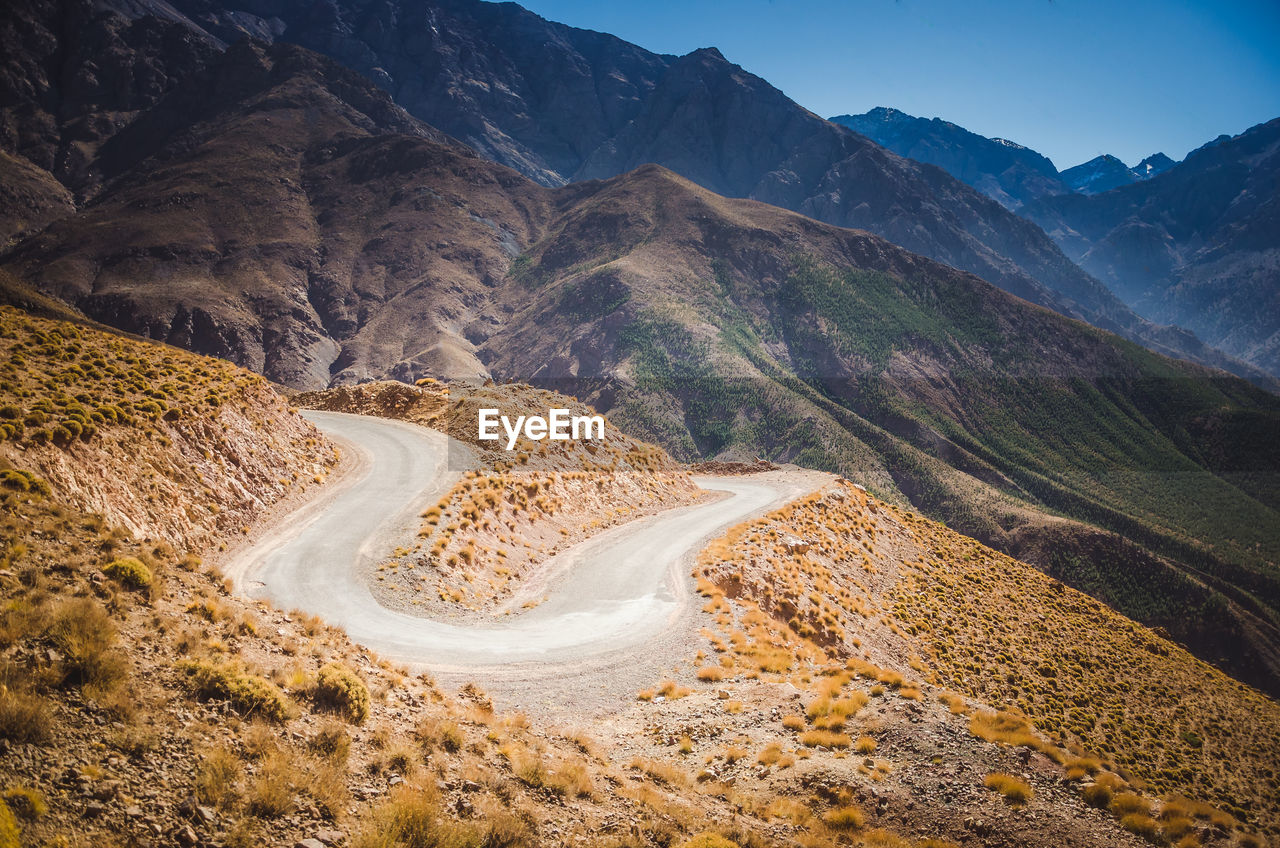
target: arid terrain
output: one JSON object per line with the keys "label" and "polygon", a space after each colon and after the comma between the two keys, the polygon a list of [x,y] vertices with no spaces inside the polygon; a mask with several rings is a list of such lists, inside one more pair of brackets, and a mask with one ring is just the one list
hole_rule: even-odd
{"label": "arid terrain", "polygon": [[[290,845],[309,838],[330,845],[683,845],[822,845],[1140,845],[1256,845],[1277,831],[1275,702],[1203,665],[1175,645],[1036,571],[831,476],[765,471],[791,480],[797,500],[742,523],[685,559],[675,590],[693,602],[654,655],[567,670],[552,664],[440,676],[381,659],[314,615],[244,598],[216,567],[259,541],[297,507],[342,484],[347,459],[258,378],[210,359],[4,310],[5,392],[4,690],[0,690],[4,837],[14,844]],[[160,494],[183,481],[178,456],[211,417],[229,416],[224,439],[208,443],[205,499],[188,506]],[[119,377],[133,370],[168,374],[165,397],[85,387],[77,400],[60,388],[70,368]],[[94,493],[109,480],[144,493],[128,512],[94,515]],[[155,464],[141,469],[112,449],[143,438]],[[58,472],[90,456],[99,476],[82,480]],[[546,702],[565,678],[585,697]],[[663,453],[636,443],[659,469],[678,470]]]}
{"label": "arid terrain", "polygon": [[[1031,147],[886,107],[825,120],[715,47],[691,43],[673,56],[486,0],[11,0],[0,13],[0,848],[1267,848],[1280,848],[1280,208],[1280,120],[1238,125],[1182,158],[1116,149],[1063,170]],[[872,69],[863,50],[811,51],[797,65],[854,55],[864,68],[822,86],[885,85],[939,57],[897,37],[883,40],[915,60]],[[919,16],[918,4],[828,5],[827,13],[864,19]],[[1114,17],[1127,52],[1167,38]],[[1052,117],[1085,145],[1121,130]],[[987,79],[1006,45],[979,40]],[[584,434],[545,439],[551,421],[572,419]],[[638,14],[626,4],[586,4],[594,14]]]}

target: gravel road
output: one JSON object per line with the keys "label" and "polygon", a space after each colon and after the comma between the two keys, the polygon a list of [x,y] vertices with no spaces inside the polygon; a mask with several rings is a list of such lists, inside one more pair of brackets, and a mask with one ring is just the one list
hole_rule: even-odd
{"label": "gravel road", "polygon": [[306,411],[305,416],[356,456],[356,468],[324,491],[324,495],[288,516],[227,565],[226,573],[251,597],[265,598],[281,609],[302,609],[346,630],[351,638],[388,659],[441,674],[516,681],[612,667],[625,657],[644,658],[643,666],[659,664],[660,654],[677,663],[687,644],[691,589],[689,573],[697,551],[731,525],[820,486],[809,473],[697,479],[704,488],[726,494],[717,500],[669,510],[604,532],[562,554],[551,571],[559,575],[546,588],[546,600],[535,608],[476,625],[437,621],[381,607],[362,579],[375,559],[415,536],[420,511],[454,484],[459,474],[447,466],[448,438],[443,434],[399,422],[341,413]]}

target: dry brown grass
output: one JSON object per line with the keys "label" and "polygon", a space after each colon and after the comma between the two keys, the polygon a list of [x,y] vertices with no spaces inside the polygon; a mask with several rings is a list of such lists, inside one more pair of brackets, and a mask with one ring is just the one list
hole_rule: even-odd
{"label": "dry brown grass", "polygon": [[208,750],[201,756],[196,771],[194,786],[194,794],[201,803],[215,806],[224,809],[230,808],[239,797],[240,782],[244,769],[239,758],[225,743]]}
{"label": "dry brown grass", "polygon": [[811,729],[800,734],[799,740],[805,747],[820,747],[836,749],[847,749],[853,744],[850,736],[844,733],[815,729]]}
{"label": "dry brown grass", "polygon": [[1005,773],[993,773],[986,776],[983,781],[984,786],[999,793],[1007,803],[1016,806],[1024,805],[1032,799],[1035,793],[1031,786],[1024,781],[1012,775]]}
{"label": "dry brown grass", "polygon": [[[733,529],[704,552],[695,575],[718,629],[705,631],[712,649],[747,667],[759,651],[790,652],[775,668],[792,670],[772,677],[816,690],[805,704],[809,733],[839,733],[847,723],[830,706],[842,696],[794,670],[801,667],[830,668],[822,646],[834,641],[853,654],[846,669],[868,683],[871,696],[922,700],[928,687],[909,678],[907,667],[941,689],[931,693],[954,715],[966,716],[975,737],[997,744],[1030,749],[1063,766],[1063,776],[1080,787],[1085,802],[1105,809],[1123,792],[1194,794],[1204,802],[1280,827],[1280,789],[1273,764],[1280,760],[1280,707],[1094,601],[1062,586],[1039,572],[907,511],[885,505],[845,482]],[[876,666],[856,632],[864,632],[882,655],[897,658]],[[805,537],[808,550],[796,555],[785,547],[796,536]],[[804,730],[797,716],[784,717],[787,730]],[[1010,705],[1001,710],[981,709],[982,702]],[[1118,771],[1132,780],[1108,781]]]}
{"label": "dry brown grass", "polygon": [[823,816],[823,821],[827,826],[839,831],[858,830],[865,826],[866,816],[857,806],[845,805],[827,811]]}

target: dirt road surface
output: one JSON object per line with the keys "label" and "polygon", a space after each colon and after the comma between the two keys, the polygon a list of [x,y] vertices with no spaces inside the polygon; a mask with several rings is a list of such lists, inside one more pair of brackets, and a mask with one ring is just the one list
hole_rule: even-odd
{"label": "dirt road surface", "polygon": [[274,526],[225,568],[240,590],[287,610],[300,609],[345,629],[352,639],[384,657],[447,680],[477,680],[509,706],[582,716],[659,677],[692,655],[697,626],[690,574],[698,550],[728,527],[821,486],[830,477],[806,472],[777,472],[752,476],[697,478],[703,488],[725,494],[714,501],[673,509],[611,529],[559,555],[545,572],[555,575],[544,587],[545,600],[536,607],[477,624],[440,621],[390,610],[378,603],[365,582],[375,560],[415,537],[421,510],[439,498],[460,477],[457,456],[451,464],[446,435],[397,421],[331,412],[306,411],[305,416],[355,457],[355,468],[313,500]]}

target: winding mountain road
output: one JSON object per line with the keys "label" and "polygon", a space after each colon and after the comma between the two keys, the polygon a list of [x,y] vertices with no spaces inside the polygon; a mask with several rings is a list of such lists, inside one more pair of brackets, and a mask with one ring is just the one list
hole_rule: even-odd
{"label": "winding mountain road", "polygon": [[229,564],[226,572],[242,591],[286,609],[300,609],[341,627],[355,641],[394,661],[448,673],[536,665],[547,669],[638,648],[654,641],[689,613],[691,563],[705,543],[734,524],[815,488],[811,479],[698,478],[702,487],[727,494],[714,501],[673,509],[605,531],[561,554],[545,601],[536,608],[477,625],[440,621],[390,610],[379,603],[362,580],[374,560],[416,533],[420,511],[447,490],[460,475],[448,462],[449,440],[442,434],[400,422],[342,413],[307,411],[302,414],[357,456],[357,467],[316,500],[297,510]]}

